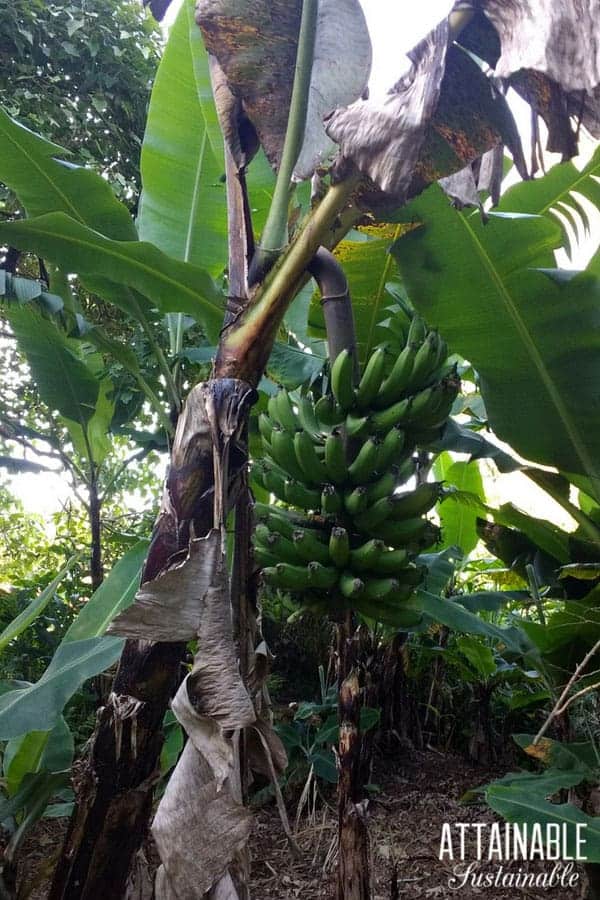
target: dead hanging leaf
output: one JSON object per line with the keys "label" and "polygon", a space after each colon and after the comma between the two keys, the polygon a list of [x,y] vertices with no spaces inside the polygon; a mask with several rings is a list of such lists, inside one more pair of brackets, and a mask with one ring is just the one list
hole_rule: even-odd
{"label": "dead hanging leaf", "polygon": [[[302,6],[301,0],[198,0],[196,19],[202,30],[207,48],[218,61],[233,95],[243,102],[243,108],[257,132],[268,159],[276,169],[279,165],[286,131],[293,82]],[[296,177],[301,180],[311,176],[315,167],[327,157],[333,146],[324,129],[323,118],[338,106],[350,104],[362,94],[367,84],[371,61],[371,46],[367,26],[358,0],[320,0],[311,87],[304,144],[296,168]]]}
{"label": "dead hanging leaf", "polygon": [[[236,864],[242,864],[250,828],[250,815],[241,802],[236,746],[232,738],[256,721],[254,707],[241,678],[233,639],[231,605],[225,558],[221,552],[223,533],[217,532],[219,551],[212,559],[212,575],[210,585],[204,593],[201,614],[196,633],[198,646],[191,672],[181,686],[173,702],[173,711],[189,737],[158,808],[152,828],[163,865],[156,878],[156,895],[159,900],[186,900],[190,897],[203,897],[209,890],[211,899],[237,900],[238,896],[233,877]],[[233,417],[229,422],[223,413],[225,435],[213,438],[227,454],[227,443],[236,433]],[[207,402],[209,420],[215,424],[219,418],[211,400]],[[190,845],[194,847],[194,854],[189,853]],[[216,452],[217,463],[222,457]]]}
{"label": "dead hanging leaf", "polygon": [[231,92],[224,73],[215,57],[210,55],[209,59],[212,90],[221,130],[225,144],[229,149],[238,170],[244,170],[259,148],[259,142],[254,127],[244,111],[242,101]]}
{"label": "dead hanging leaf", "polygon": [[232,635],[232,621],[229,594],[223,583],[210,588],[207,592],[198,634],[198,651],[188,681],[188,693],[193,707],[200,716],[211,718],[223,730],[232,730],[242,728],[254,722],[256,717],[252,703],[240,676],[236,650]]}
{"label": "dead hanging leaf", "polygon": [[582,4],[571,0],[536,0],[534,4],[516,0],[482,0],[477,6],[476,16],[460,36],[460,42],[487,62],[498,76],[502,76],[545,122],[548,130],[547,149],[561,154],[566,159],[577,154],[579,121],[596,137],[600,136],[600,88],[598,82],[600,59],[596,41],[597,25],[600,8],[597,0],[586,0]]}
{"label": "dead hanging leaf", "polygon": [[544,73],[566,91],[583,91],[591,96],[600,82],[600,46],[598,42],[598,25],[600,18],[600,3],[596,0],[481,0],[481,7],[498,33],[501,50],[495,71],[496,76],[507,78],[519,70],[526,69]]}
{"label": "dead hanging leaf", "polygon": [[158,575],[155,579],[142,585],[137,593],[133,604],[117,616],[108,627],[107,632],[130,638],[168,642],[188,641],[197,636],[205,604],[204,598],[213,580],[216,567],[221,554],[221,535],[219,529],[213,529],[206,537],[192,540],[186,557]]}
{"label": "dead hanging leaf", "polygon": [[326,134],[324,121],[336,108],[351,104],[363,94],[367,85],[371,67],[371,44],[368,29],[360,4],[354,0],[320,0],[311,84],[304,141],[294,172],[294,178],[299,181],[309,179],[317,168],[336,150],[335,144]]}
{"label": "dead hanging leaf", "polygon": [[[188,900],[192,897],[202,897],[222,879],[227,879],[229,866],[233,858],[246,844],[250,833],[251,817],[249,811],[233,798],[228,781],[221,786],[214,777],[211,767],[189,740],[163,794],[152,827],[152,832],[165,870],[158,876],[155,889],[157,900]],[[227,896],[237,898],[237,894],[230,892]]]}
{"label": "dead hanging leaf", "polygon": [[443,20],[409,55],[412,69],[392,87],[387,98],[381,103],[366,99],[334,112],[327,122],[327,134],[340,145],[342,156],[351,159],[360,171],[364,172],[386,194],[403,201],[409,188],[425,135],[425,131],[437,105],[444,73],[449,31],[448,20]]}
{"label": "dead hanging leaf", "polygon": [[171,704],[172,710],[180,725],[184,728],[189,739],[207,762],[220,789],[230,775],[234,760],[233,748],[230,740],[226,739],[221,728],[211,719],[199,715],[192,705],[188,693],[188,675],[181,684]]}

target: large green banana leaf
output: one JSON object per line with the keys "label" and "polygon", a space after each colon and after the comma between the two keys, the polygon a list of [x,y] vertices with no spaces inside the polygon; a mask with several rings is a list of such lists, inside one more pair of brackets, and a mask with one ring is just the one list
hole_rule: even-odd
{"label": "large green banana leaf", "polygon": [[38,682],[27,687],[4,694],[0,698],[0,739],[4,740],[22,735],[31,731],[47,731],[53,728],[66,703],[83,682],[112,665],[120,654],[124,641],[119,638],[102,637],[61,644],[44,674]]}
{"label": "large green banana leaf", "polygon": [[[478,545],[479,539],[476,528],[477,510],[464,504],[441,503],[438,509],[442,531],[442,548],[458,545],[466,556]],[[466,491],[480,499],[484,503],[485,499],[482,476],[477,461],[454,461],[449,453],[442,453],[437,459],[434,466],[435,477],[460,491]]]}
{"label": "large green banana leaf", "polygon": [[[405,221],[419,221],[424,224],[403,236],[393,247],[411,299],[432,327],[438,327],[452,348],[470,361],[481,374],[482,392],[494,431],[528,459],[590,477],[600,497],[600,368],[597,364],[600,347],[600,280],[587,272],[571,277],[550,277],[554,264],[553,251],[561,242],[561,227],[546,216],[502,213],[491,215],[486,225],[478,212],[456,212],[438,187],[434,186],[400,213]],[[527,182],[510,192],[516,205],[526,206]]]}
{"label": "large green banana leaf", "polygon": [[109,184],[99,175],[90,169],[61,161],[62,157],[68,155],[67,151],[30,131],[13,120],[0,107],[0,180],[16,194],[30,216],[37,216],[60,211],[116,240],[137,240],[136,230],[127,207],[117,200]]}
{"label": "large green banana leaf", "polygon": [[7,744],[4,752],[2,765],[9,796],[13,796],[16,792],[27,774],[41,771],[56,772],[68,770],[71,766],[74,750],[74,738],[65,720],[61,715],[52,731],[34,731],[10,740]]}
{"label": "large green banana leaf", "polygon": [[0,225],[0,237],[19,249],[31,251],[51,261],[66,271],[81,275],[85,283],[85,276],[102,279],[108,275],[113,283],[130,287],[148,298],[163,312],[183,312],[195,317],[215,339],[221,327],[223,314],[222,297],[209,275],[202,269],[169,257],[149,243],[130,241],[114,241],[79,223],[63,213],[52,213],[40,217]]}
{"label": "large green banana leaf", "polygon": [[95,592],[74,621],[59,646],[48,668],[37,683],[9,690],[0,696],[0,740],[15,738],[28,733],[51,730],[59,720],[65,705],[84,681],[111,666],[119,657],[124,643],[123,639],[104,635],[106,627],[115,615],[131,603],[138,585],[148,543],[142,540],[132,548],[113,568],[101,586]]}
{"label": "large green banana leaf", "polygon": [[84,430],[94,414],[99,395],[99,381],[81,356],[81,349],[77,342],[70,339],[49,320],[44,318],[31,303],[26,306],[9,306],[8,313],[12,330],[20,349],[26,358],[41,397],[51,411],[57,410],[63,417],[79,424]]}
{"label": "large green banana leaf", "polygon": [[171,256],[199,265],[215,276],[223,271],[227,259],[227,225],[222,141],[212,99],[207,55],[194,16],[194,0],[184,0],[176,20],[170,30],[168,42],[154,83],[141,156],[142,193],[137,224],[141,240],[153,243]]}

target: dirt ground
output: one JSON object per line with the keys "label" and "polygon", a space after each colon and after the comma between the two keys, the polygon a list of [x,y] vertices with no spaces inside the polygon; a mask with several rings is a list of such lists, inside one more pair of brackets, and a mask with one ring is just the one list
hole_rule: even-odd
{"label": "dirt ground", "polygon": [[[369,805],[369,828],[372,856],[373,900],[389,900],[458,897],[462,900],[515,900],[519,898],[526,900],[578,900],[585,896],[583,872],[578,868],[578,886],[574,888],[516,888],[481,887],[465,884],[455,891],[448,885],[453,874],[453,862],[438,860],[443,822],[494,822],[494,816],[486,805],[461,803],[461,797],[468,791],[502,774],[473,767],[460,758],[430,751],[416,754],[410,761],[400,764],[392,758],[377,766],[373,780],[382,788]],[[336,825],[335,810],[320,808],[309,819],[304,815],[297,837],[304,856],[299,860],[294,859],[277,824],[277,811],[270,807],[258,812],[253,845],[253,897],[263,900],[321,900],[335,898],[334,883],[335,858],[333,853]],[[545,872],[552,870],[552,863],[526,863],[505,864],[504,871]],[[497,863],[476,863],[477,872],[496,872]],[[467,863],[476,859],[475,841],[467,844]]]}
{"label": "dirt ground", "polygon": [[[467,883],[455,891],[449,885],[454,863],[438,860],[443,822],[491,822],[495,819],[485,805],[460,803],[465,792],[501,774],[473,767],[460,758],[429,751],[402,762],[390,757],[377,765],[372,781],[381,789],[370,800],[368,815],[372,858],[373,900],[400,900],[406,898],[443,900],[457,895],[461,900],[522,900],[581,900],[585,895],[583,873],[575,888],[507,887],[480,887]],[[256,811],[256,824],[251,843],[252,857],[252,900],[330,900],[334,897],[335,843],[336,820],[334,807],[319,800],[316,805],[304,805],[296,836],[302,855],[294,859],[283,832],[275,803]],[[21,877],[28,889],[23,895],[33,900],[46,900],[48,878],[66,826],[65,821],[43,821],[27,843],[21,866]],[[507,863],[503,871],[548,872],[553,864],[545,863]],[[498,863],[475,863],[477,872],[496,871]],[[472,841],[467,850],[467,863],[475,859],[475,847]],[[296,808],[289,808],[290,823],[295,826]]]}

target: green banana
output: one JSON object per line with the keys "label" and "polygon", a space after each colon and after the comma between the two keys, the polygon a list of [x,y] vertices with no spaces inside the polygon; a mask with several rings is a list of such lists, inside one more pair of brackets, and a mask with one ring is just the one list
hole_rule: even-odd
{"label": "green banana", "polygon": [[365,510],[367,505],[367,490],[364,486],[360,486],[351,491],[346,491],[344,495],[344,505],[347,512],[352,516],[356,516]]}
{"label": "green banana", "polygon": [[279,421],[277,409],[277,393],[270,395],[267,405],[268,414],[272,422]]}
{"label": "green banana", "polygon": [[365,585],[363,581],[349,572],[345,572],[340,576],[339,583],[340,591],[344,597],[351,600],[360,596],[365,591]]}
{"label": "green banana", "polygon": [[256,545],[254,549],[254,557],[260,568],[264,569],[268,567],[275,567],[280,561],[278,554],[268,549],[262,545]]}
{"label": "green banana", "polygon": [[343,436],[339,428],[334,428],[325,441],[325,456],[324,460],[326,469],[329,477],[327,480],[335,484],[340,485],[346,482],[348,478],[348,468],[346,460]]}
{"label": "green banana", "polygon": [[298,418],[302,429],[307,431],[313,441],[319,441],[322,430],[322,428],[317,418],[313,401],[311,397],[307,395],[302,395],[298,401]]}
{"label": "green banana", "polygon": [[439,336],[438,349],[438,354],[436,362],[436,368],[438,369],[446,362],[448,355],[448,346],[444,339]]}
{"label": "green banana", "polygon": [[263,570],[263,577],[267,582],[273,586],[284,590],[301,591],[308,590],[311,586],[309,569],[305,566],[298,566],[280,562],[274,567],[268,567]]}
{"label": "green banana", "polygon": [[396,462],[405,444],[405,434],[403,430],[397,426],[393,426],[385,435],[379,447],[376,467],[378,471],[383,472],[392,464]]}
{"label": "green banana", "polygon": [[416,424],[424,428],[442,425],[450,414],[454,402],[460,390],[460,380],[455,372],[453,372],[441,381],[434,389],[435,399],[429,408],[419,419]]}
{"label": "green banana", "polygon": [[259,432],[264,441],[266,441],[267,445],[270,445],[270,443],[273,427],[272,419],[266,413],[261,413],[258,418],[258,426]]}
{"label": "green banana", "polygon": [[416,469],[416,461],[411,452],[407,457],[403,459],[397,469],[397,484],[403,484],[409,480],[410,478],[414,476]]}
{"label": "green banana", "polygon": [[334,486],[330,484],[325,484],[321,494],[321,512],[325,515],[334,515],[341,511],[342,507],[342,498]]}
{"label": "green banana", "polygon": [[397,484],[397,476],[394,470],[389,470],[376,481],[367,487],[367,495],[368,505],[371,506],[379,500],[392,494]]}
{"label": "green banana", "polygon": [[368,360],[356,391],[356,404],[359,409],[366,409],[372,406],[373,402],[379,391],[383,379],[386,356],[385,350],[379,346],[370,356]]}
{"label": "green banana", "polygon": [[319,424],[323,430],[327,430],[332,427],[341,423],[344,417],[342,410],[337,404],[335,400],[331,395],[327,394],[317,400],[314,407],[315,415]]}
{"label": "green banana", "polygon": [[412,518],[399,521],[388,521],[380,525],[378,529],[378,536],[388,544],[394,547],[404,546],[412,542],[417,542],[425,535],[428,523],[426,519],[420,518]]}
{"label": "green banana", "polygon": [[286,431],[293,433],[300,427],[300,423],[294,411],[291,399],[286,389],[281,389],[275,396],[275,401],[274,406],[276,413],[273,417]]}
{"label": "green banana", "polygon": [[413,370],[407,386],[408,390],[418,389],[424,386],[436,370],[438,357],[440,340],[437,332],[431,331],[418,349],[414,359]]}
{"label": "green banana", "polygon": [[250,474],[253,479],[263,488],[267,490],[265,483],[265,474],[268,467],[265,461],[262,459],[252,463]]}
{"label": "green banana", "polygon": [[325,565],[330,563],[330,558],[328,545],[319,539],[317,532],[309,529],[301,529],[294,532],[293,537],[293,541],[297,551],[302,561],[307,563],[315,561]]}
{"label": "green banana", "polygon": [[294,448],[297,462],[304,474],[306,483],[319,485],[325,482],[329,481],[328,472],[323,462],[318,456],[314,445],[307,431],[298,431],[294,436]]}
{"label": "green banana", "polygon": [[407,343],[410,343],[420,345],[425,339],[427,332],[426,325],[422,317],[415,313],[411,321],[407,337]]}
{"label": "green banana", "polygon": [[407,567],[409,562],[409,555],[406,549],[403,548],[394,550],[385,550],[379,557],[377,561],[377,571],[383,575],[400,575],[401,571]]}
{"label": "green banana", "polygon": [[305,476],[297,460],[292,433],[286,430],[274,427],[271,440],[271,454],[276,464],[291,477],[301,482],[305,480]]}
{"label": "green banana", "polygon": [[430,386],[420,391],[416,394],[412,396],[411,401],[410,408],[407,415],[406,422],[411,423],[415,422],[419,423],[421,418],[425,418],[437,404],[438,398],[434,388]]}
{"label": "green banana", "polygon": [[370,418],[373,428],[375,432],[386,432],[390,429],[407,421],[409,417],[409,411],[411,406],[412,398],[409,397],[399,401],[384,409],[372,414]]}
{"label": "green banana", "polygon": [[408,519],[420,516],[429,511],[438,501],[441,495],[442,485],[440,482],[427,482],[420,485],[413,490],[398,494],[393,495],[392,519],[397,520]]}
{"label": "green banana", "polygon": [[376,465],[380,441],[374,438],[370,438],[362,445],[355,458],[348,468],[348,473],[353,484],[363,484],[374,479],[377,474]]}
{"label": "green banana", "polygon": [[374,406],[379,409],[385,408],[400,399],[404,393],[411,377],[417,350],[413,344],[407,344],[399,354],[388,376],[383,382],[377,396],[374,400]]}
{"label": "green banana", "polygon": [[264,488],[281,500],[286,500],[286,495],[285,486],[286,480],[284,475],[277,469],[273,467],[269,467],[264,470]]}
{"label": "green banana", "polygon": [[372,578],[365,582],[364,598],[368,601],[381,600],[399,589],[399,583],[396,579],[389,577],[384,578]]}
{"label": "green banana", "polygon": [[266,524],[260,523],[255,526],[252,537],[255,544],[259,544],[269,548],[274,542],[272,533]]}
{"label": "green banana", "polygon": [[277,553],[280,562],[288,563],[296,565],[304,565],[307,561],[297,547],[295,541],[289,539],[280,534],[273,534],[272,536],[274,539],[270,549]]}
{"label": "green banana", "polygon": [[292,539],[294,532],[300,529],[311,528],[313,527],[310,521],[290,511],[274,506],[269,506],[256,503],[254,509],[255,513],[255,517],[259,524],[263,523],[267,525],[269,530],[272,534],[280,534],[289,539]]}
{"label": "green banana", "polygon": [[334,527],[331,531],[328,550],[332,561],[337,568],[344,568],[348,562],[350,554],[350,545],[348,532],[345,528],[339,527]]}
{"label": "green banana", "polygon": [[376,529],[390,517],[394,503],[389,495],[377,501],[362,513],[356,516],[355,521],[356,528],[362,532],[370,532]]}
{"label": "green banana", "polygon": [[315,489],[307,487],[302,481],[287,480],[285,483],[285,501],[291,505],[308,511],[319,510],[321,502],[321,492]]}
{"label": "green banana", "polygon": [[338,572],[334,568],[320,564],[321,563],[315,561],[308,564],[309,580],[310,586],[316,588],[324,590],[331,590],[336,584],[338,580]]}
{"label": "green banana", "polygon": [[354,355],[346,349],[343,349],[332,364],[331,369],[331,385],[334,396],[342,410],[346,412],[352,408],[355,402],[355,393],[353,384],[354,378]]}
{"label": "green banana", "polygon": [[379,560],[384,552],[385,548],[383,541],[376,539],[371,539],[350,552],[350,566],[352,570],[357,572],[372,571],[378,564]]}
{"label": "green banana", "polygon": [[349,438],[362,437],[369,429],[370,420],[369,417],[357,415],[351,413],[347,415],[345,422],[345,427],[346,433]]}

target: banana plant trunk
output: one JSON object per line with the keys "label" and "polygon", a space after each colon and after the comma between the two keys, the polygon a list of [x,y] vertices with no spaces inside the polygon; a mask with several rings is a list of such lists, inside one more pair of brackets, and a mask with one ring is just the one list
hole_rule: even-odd
{"label": "banana plant trunk", "polygon": [[[324,238],[330,234],[355,184],[335,185],[317,208],[285,258],[246,299],[245,286],[252,239],[230,241],[230,300],[211,381],[193,387],[179,417],[160,513],[156,521],[138,598],[148,594],[148,584],[155,584],[204,537],[215,536],[215,498],[225,499],[226,507],[222,512],[221,535],[226,513],[244,500],[247,454],[244,444],[249,411],[285,310],[307,278],[307,270]],[[96,900],[100,897],[122,898],[148,874],[140,849],[148,830],[162,744],[162,723],[166,710],[185,674],[186,643],[169,633],[169,617],[162,614],[152,627],[165,629],[160,639],[130,639],[126,642],[112,692],[99,712],[92,744],[75,785],[77,800],[49,895],[49,900]],[[244,185],[239,173],[229,169],[227,182],[230,235],[246,233]],[[233,620],[242,654],[242,670],[249,668],[243,660],[248,625],[246,612],[233,599]],[[237,869],[227,874],[240,900],[246,898],[247,865],[238,859]],[[241,745],[236,748],[238,772],[245,769],[243,727]],[[185,898],[211,898],[214,891],[195,889]],[[235,807],[241,820],[242,783],[235,788]],[[156,890],[160,898],[176,896],[165,883]],[[232,424],[229,435],[221,433],[219,422],[229,419]],[[346,313],[332,301],[331,314]],[[349,221],[357,219],[356,209],[351,207]],[[254,730],[264,745],[265,737],[256,726]],[[239,571],[249,572],[247,559]],[[179,615],[174,597],[173,616]],[[217,467],[216,449],[222,454]]]}

